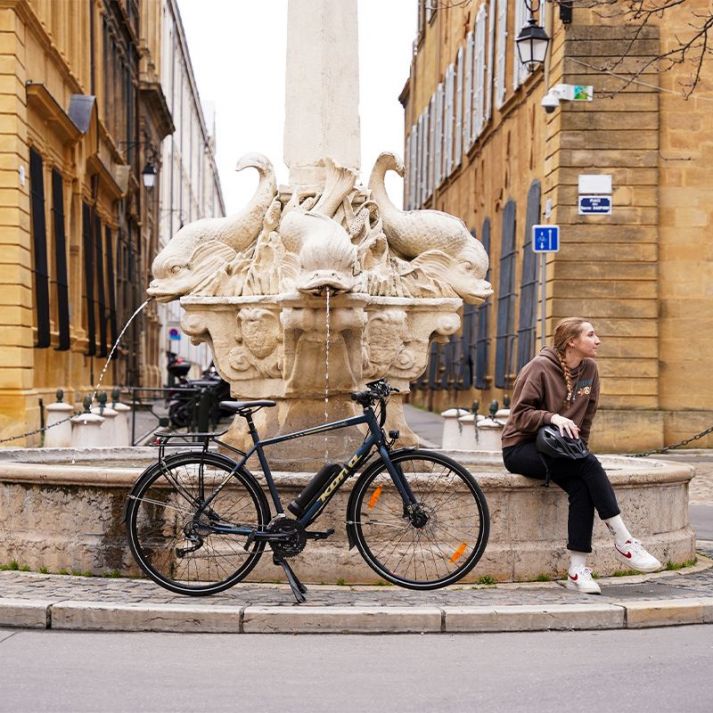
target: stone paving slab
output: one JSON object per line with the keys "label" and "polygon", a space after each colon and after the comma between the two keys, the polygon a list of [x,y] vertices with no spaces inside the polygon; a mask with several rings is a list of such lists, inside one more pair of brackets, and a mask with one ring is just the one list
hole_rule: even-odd
{"label": "stone paving slab", "polygon": [[0,626],[85,630],[253,633],[331,633],[524,631],[575,629],[632,628],[713,622],[713,542],[699,542],[699,562],[691,568],[649,575],[599,579],[603,595],[595,597],[570,591],[557,582],[511,583],[493,586],[465,585],[422,593],[391,586],[358,587],[310,585],[307,603],[297,606],[288,587],[283,584],[240,584],[223,593],[209,597],[181,597],[164,590],[148,580],[78,577],[11,571],[0,571]]}

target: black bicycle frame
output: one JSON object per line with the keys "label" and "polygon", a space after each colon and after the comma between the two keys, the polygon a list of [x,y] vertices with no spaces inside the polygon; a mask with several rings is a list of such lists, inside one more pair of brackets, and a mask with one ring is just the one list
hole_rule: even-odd
{"label": "black bicycle frame", "polygon": [[[381,427],[373,410],[369,407],[362,415],[328,423],[306,429],[261,440],[254,425],[251,415],[245,417],[254,445],[236,464],[230,474],[238,470],[256,453],[265,477],[277,514],[284,514],[281,500],[268,462],[263,447],[307,436],[367,423],[369,432],[360,446],[349,461],[335,474],[330,478],[323,490],[296,521],[301,526],[305,528],[310,525],[346,479],[352,475],[368,457],[375,446],[405,503],[415,504],[415,498],[406,480],[390,459]],[[249,534],[253,531],[243,527],[226,527],[215,524],[214,531],[221,534]],[[222,489],[221,484],[203,505],[200,510],[206,509]]]}

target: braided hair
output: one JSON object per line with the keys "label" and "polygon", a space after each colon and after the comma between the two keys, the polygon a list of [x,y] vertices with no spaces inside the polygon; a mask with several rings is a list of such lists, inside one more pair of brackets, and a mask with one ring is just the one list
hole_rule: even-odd
{"label": "braided hair", "polygon": [[582,326],[589,321],[578,317],[572,317],[561,320],[556,326],[553,341],[553,345],[557,353],[557,356],[563,371],[567,394],[564,404],[565,406],[572,402],[574,398],[574,387],[571,372],[565,361],[566,349],[569,341],[579,336],[582,331]]}

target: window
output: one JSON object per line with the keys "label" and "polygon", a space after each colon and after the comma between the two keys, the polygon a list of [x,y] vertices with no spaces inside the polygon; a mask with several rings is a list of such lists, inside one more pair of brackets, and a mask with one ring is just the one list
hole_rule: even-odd
{"label": "window", "polygon": [[49,281],[48,267],[43,166],[42,156],[34,149],[30,147],[30,173],[33,262],[33,280],[34,284],[35,320],[37,332],[37,339],[35,344],[36,348],[46,348],[50,346]]}
{"label": "window", "polygon": [[534,355],[536,334],[537,291],[538,278],[537,271],[537,257],[532,249],[532,227],[540,222],[540,207],[541,185],[536,179],[531,185],[528,194],[521,279],[518,330],[517,368],[518,372]]}
{"label": "window", "polygon": [[514,339],[514,311],[515,295],[514,291],[515,243],[516,211],[515,201],[510,200],[506,203],[503,213],[503,218],[500,261],[496,342],[495,369],[495,387],[500,388],[506,388],[510,386],[508,380],[512,370],[512,355]]}
{"label": "window", "polygon": [[507,35],[507,0],[497,0],[498,4],[497,35],[497,49],[495,69],[495,99],[496,107],[499,108],[504,104],[506,95],[505,80],[506,49]]}
{"label": "window", "polygon": [[436,141],[435,137],[436,123],[435,119],[436,115],[436,95],[434,94],[430,100],[427,114],[428,118],[428,134],[426,142],[426,147],[428,159],[427,164],[427,186],[426,197],[430,197],[433,191],[434,186],[435,166],[435,145]]}
{"label": "window", "polygon": [[[489,297],[484,303],[476,308],[477,324],[473,327],[471,336],[475,339],[474,357],[475,371],[474,386],[479,389],[484,389],[488,387],[487,375],[489,352],[489,340],[488,336],[489,326],[489,316],[491,308],[491,302]],[[486,252],[490,257],[491,230],[490,219],[485,217],[482,230],[481,241]],[[485,278],[490,281],[490,266]]]}
{"label": "window", "polygon": [[63,185],[61,173],[56,169],[52,170],[52,208],[55,264],[57,312],[58,342],[57,350],[64,351],[70,349],[69,291],[68,286],[67,256],[65,232]]}

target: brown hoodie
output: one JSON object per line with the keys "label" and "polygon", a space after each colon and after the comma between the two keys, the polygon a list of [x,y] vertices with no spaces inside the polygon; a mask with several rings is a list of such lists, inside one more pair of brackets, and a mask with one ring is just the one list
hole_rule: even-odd
{"label": "brown hoodie", "polygon": [[563,371],[554,348],[546,347],[521,369],[515,382],[509,417],[502,433],[502,446],[507,447],[526,441],[534,440],[540,427],[550,423],[553,414],[559,414],[574,421],[579,427],[582,440],[587,443],[593,419],[596,412],[599,394],[599,381],[596,363],[591,359],[583,359],[578,368],[571,371],[573,386],[573,402],[566,403],[567,390]]}

